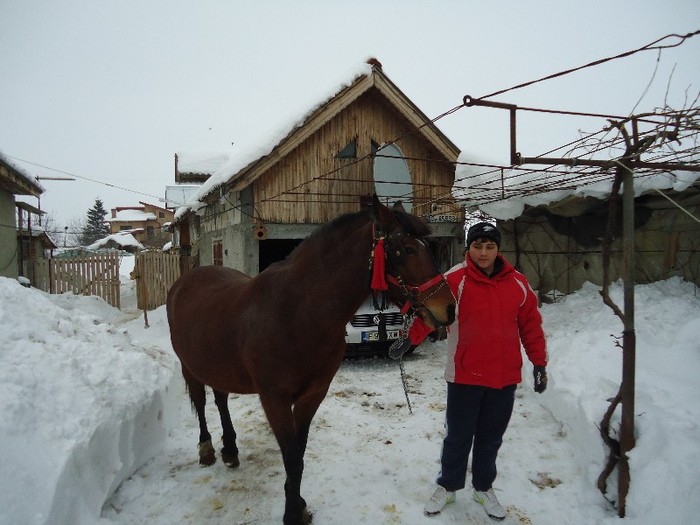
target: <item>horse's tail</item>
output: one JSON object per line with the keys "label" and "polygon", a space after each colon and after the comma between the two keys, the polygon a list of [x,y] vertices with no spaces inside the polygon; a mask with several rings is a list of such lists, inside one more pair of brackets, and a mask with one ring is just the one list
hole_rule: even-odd
{"label": "horse's tail", "polygon": [[191,406],[193,411],[198,412],[198,407],[204,407],[206,400],[206,396],[205,385],[200,381],[195,378],[183,364],[182,367],[182,372],[185,382],[186,391],[190,400]]}

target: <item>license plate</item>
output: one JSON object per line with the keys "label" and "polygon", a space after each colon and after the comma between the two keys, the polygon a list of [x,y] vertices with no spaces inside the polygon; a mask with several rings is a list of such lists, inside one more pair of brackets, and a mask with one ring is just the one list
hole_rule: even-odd
{"label": "license plate", "polygon": [[[379,333],[375,331],[376,332],[362,332],[362,342],[375,342],[379,341]],[[386,332],[387,336],[387,340],[394,340],[399,338],[400,332],[399,330],[391,330]]]}

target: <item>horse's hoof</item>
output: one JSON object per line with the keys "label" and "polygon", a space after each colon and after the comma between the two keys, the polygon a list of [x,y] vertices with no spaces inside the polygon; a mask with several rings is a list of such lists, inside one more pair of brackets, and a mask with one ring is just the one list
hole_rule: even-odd
{"label": "horse's hoof", "polygon": [[216,461],[216,457],[214,448],[210,439],[206,441],[199,443],[199,461],[200,465],[205,466],[209,466],[213,465]]}
{"label": "horse's hoof", "polygon": [[237,468],[240,464],[238,453],[231,453],[222,448],[221,452],[222,456],[222,460],[225,465],[230,468]]}
{"label": "horse's hoof", "polygon": [[312,522],[313,518],[313,514],[306,508],[303,510],[303,514],[302,518],[304,525],[308,525]]}
{"label": "horse's hoof", "polygon": [[307,509],[309,508],[304,507],[301,514],[300,518],[292,520],[287,518],[283,519],[283,525],[307,525],[311,524],[313,519],[313,514]]}

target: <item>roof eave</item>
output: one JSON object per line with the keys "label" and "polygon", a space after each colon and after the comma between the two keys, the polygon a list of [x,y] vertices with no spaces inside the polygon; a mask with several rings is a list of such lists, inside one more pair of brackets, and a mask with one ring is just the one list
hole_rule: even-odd
{"label": "roof eave", "polygon": [[43,193],[43,188],[37,184],[32,183],[32,181],[20,173],[14,168],[0,159],[0,187],[16,195],[28,195],[38,197]]}

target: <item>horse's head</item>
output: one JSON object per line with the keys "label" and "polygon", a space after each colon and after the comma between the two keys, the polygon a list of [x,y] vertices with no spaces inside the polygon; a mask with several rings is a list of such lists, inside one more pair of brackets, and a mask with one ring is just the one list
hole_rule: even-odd
{"label": "horse's head", "polygon": [[[381,204],[375,194],[373,202],[373,207],[375,238],[373,284],[385,277],[390,298],[399,306],[403,305],[402,312],[412,309],[431,327],[437,328],[451,324],[455,318],[455,299],[443,276],[438,270],[424,237],[430,233],[430,228],[416,217],[406,212],[400,204],[394,206],[392,210]],[[378,260],[383,257],[385,275],[379,275],[382,261]]]}

